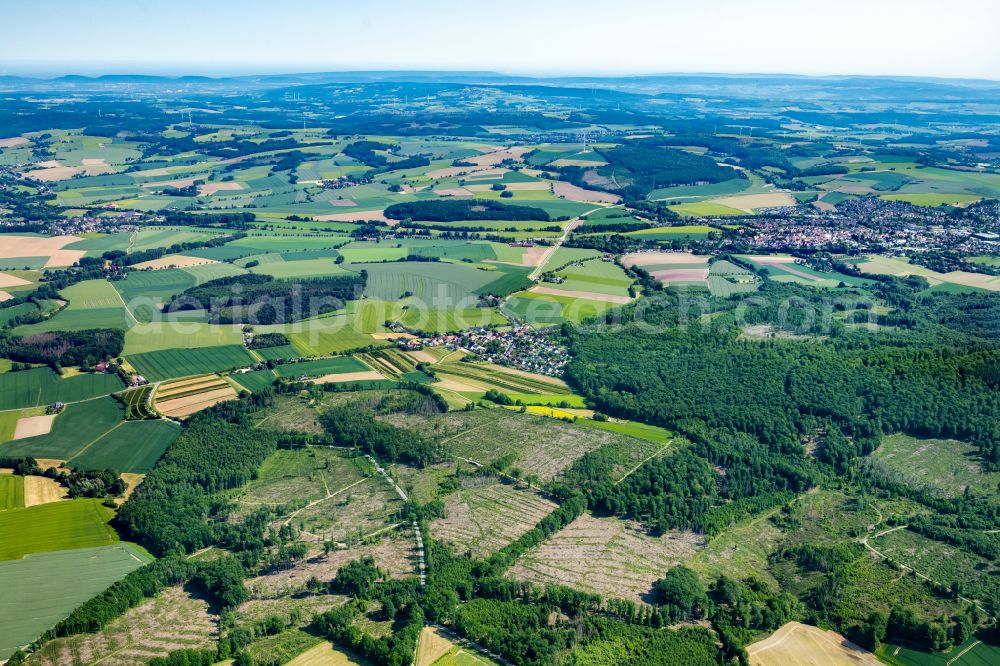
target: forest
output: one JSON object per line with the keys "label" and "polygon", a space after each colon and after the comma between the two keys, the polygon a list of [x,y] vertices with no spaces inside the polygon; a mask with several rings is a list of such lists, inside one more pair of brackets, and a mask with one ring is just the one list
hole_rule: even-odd
{"label": "forest", "polygon": [[367,271],[314,278],[294,280],[277,280],[267,274],[251,274],[220,278],[189,289],[173,298],[164,308],[168,312],[203,309],[210,311],[217,323],[244,323],[263,324],[288,323],[343,308],[345,301],[359,298],[367,281]]}
{"label": "forest", "polygon": [[505,204],[497,201],[483,200],[447,199],[435,201],[417,201],[389,205],[384,212],[387,218],[401,220],[409,219],[419,221],[444,222],[475,220],[536,221],[550,221],[551,217],[545,210],[535,207]]}

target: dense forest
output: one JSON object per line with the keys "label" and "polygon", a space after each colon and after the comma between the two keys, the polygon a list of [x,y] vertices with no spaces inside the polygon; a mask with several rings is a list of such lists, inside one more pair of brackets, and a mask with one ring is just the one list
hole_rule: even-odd
{"label": "dense forest", "polygon": [[719,165],[711,158],[663,146],[654,141],[643,140],[599,151],[609,164],[590,170],[579,167],[566,167],[560,170],[566,179],[577,185],[621,193],[626,199],[644,199],[652,190],[678,185],[687,185],[699,183],[713,183],[744,177],[740,172]]}
{"label": "dense forest", "polygon": [[209,310],[217,323],[237,323],[262,324],[289,323],[313,316],[342,309],[345,301],[359,298],[367,281],[367,271],[358,273],[345,273],[325,277],[294,280],[277,280],[267,274],[251,274],[220,278],[189,289],[173,298],[165,308],[166,311],[201,309]]}
{"label": "dense forest", "polygon": [[84,368],[92,368],[99,362],[120,356],[124,346],[124,333],[116,329],[90,329],[70,332],[47,332],[18,337],[10,337],[0,336],[0,356],[17,362],[47,364],[57,369],[63,366],[78,366]]}
{"label": "dense forest", "polygon": [[418,201],[389,205],[384,212],[387,218],[401,220],[409,219],[418,221],[443,222],[487,220],[532,221],[550,221],[551,217],[545,210],[534,207],[505,204],[497,201],[461,199],[448,199],[435,201]]}

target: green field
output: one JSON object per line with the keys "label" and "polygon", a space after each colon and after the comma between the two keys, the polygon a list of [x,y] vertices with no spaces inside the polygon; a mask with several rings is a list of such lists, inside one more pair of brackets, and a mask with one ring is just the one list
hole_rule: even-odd
{"label": "green field", "polygon": [[276,378],[275,374],[270,370],[260,370],[250,372],[232,375],[232,379],[239,385],[252,392],[256,392],[264,390],[272,386]]}
{"label": "green field", "polygon": [[0,512],[0,560],[17,560],[30,553],[57,551],[110,545],[119,541],[118,535],[109,524],[115,514],[113,510],[103,506],[100,499],[74,499]]}
{"label": "green field", "polygon": [[506,310],[531,324],[541,326],[560,324],[566,321],[577,323],[601,314],[617,306],[613,303],[566,296],[528,292],[521,292],[510,298],[505,305]]}
{"label": "green field", "polygon": [[209,324],[202,321],[179,321],[175,322],[163,322],[141,323],[133,327],[126,333],[123,354],[127,356],[131,355],[168,350],[177,347],[178,339],[182,339],[186,348],[201,348],[242,344],[241,326],[235,325],[219,325]]}
{"label": "green field", "polygon": [[10,474],[0,474],[0,511],[4,511],[10,509],[24,508],[24,477]]}
{"label": "green field", "polygon": [[6,410],[47,405],[58,401],[66,403],[85,400],[119,391],[123,386],[117,375],[107,374],[81,374],[63,379],[50,369],[46,367],[16,372],[0,373],[0,409]]}
{"label": "green field", "polygon": [[181,433],[181,427],[167,420],[125,421],[89,444],[66,464],[72,468],[101,470],[110,469],[126,473],[145,473],[149,471],[166,450]]}
{"label": "green field", "polygon": [[49,433],[19,440],[3,445],[0,449],[6,455],[13,455],[68,460],[118,426],[123,423],[123,408],[118,401],[110,397],[106,397],[68,405],[56,418]]}
{"label": "green field", "polygon": [[88,280],[66,288],[59,293],[69,302],[66,308],[44,321],[15,329],[16,334],[26,334],[60,330],[71,331],[99,328],[113,328],[125,330],[132,322],[118,293],[108,280]]}
{"label": "green field", "polygon": [[232,369],[251,365],[255,361],[243,345],[226,345],[214,347],[179,349],[169,349],[128,355],[127,359],[137,371],[151,381],[156,381]]}
{"label": "green field", "polygon": [[351,356],[341,356],[332,358],[281,365],[275,366],[274,370],[277,375],[284,378],[297,377],[301,375],[316,376],[345,373],[362,372],[372,370],[364,364]]}
{"label": "green field", "polygon": [[42,633],[64,618],[75,608],[130,572],[151,561],[149,555],[130,544],[118,543],[113,545],[31,554],[19,560],[0,561],[0,589],[5,590],[0,599],[0,660],[8,657],[16,648],[30,643]]}

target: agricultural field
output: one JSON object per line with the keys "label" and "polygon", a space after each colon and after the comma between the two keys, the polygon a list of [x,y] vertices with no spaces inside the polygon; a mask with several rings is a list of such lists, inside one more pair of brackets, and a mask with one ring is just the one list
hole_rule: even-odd
{"label": "agricultural field", "polygon": [[171,349],[126,355],[126,359],[138,372],[152,382],[204,374],[206,372],[222,371],[251,365],[255,361],[242,345],[226,345],[214,347]]}
{"label": "agricultural field", "polygon": [[151,561],[150,556],[131,544],[118,543],[113,545],[29,554],[22,559],[0,561],[0,584],[6,592],[0,599],[0,616],[5,620],[0,625],[0,658],[6,658],[18,647],[31,642],[78,606],[132,571]]}
{"label": "agricultural field", "polygon": [[237,395],[236,389],[226,379],[213,375],[204,375],[178,380],[163,382],[156,387],[153,398],[155,411],[163,416],[174,419],[180,419],[224,401],[236,399]]}
{"label": "agricultural field", "polygon": [[862,272],[875,274],[904,276],[915,275],[926,278],[932,289],[949,287],[969,291],[985,290],[990,291],[1000,291],[1000,277],[962,271],[955,271],[947,273],[940,273],[924,267],[911,264],[905,259],[894,258],[878,255],[869,255],[862,260],[853,262]]}
{"label": "agricultural field", "polygon": [[120,540],[113,528],[108,524],[114,516],[114,511],[103,506],[100,500],[90,499],[75,499],[16,509],[10,509],[0,513],[0,560],[18,560],[30,554],[112,545]]}
{"label": "agricultural field", "polygon": [[6,473],[0,473],[0,511],[5,511],[11,509],[25,508],[25,496],[24,477]]}
{"label": "agricultural field", "polygon": [[7,410],[48,405],[57,402],[71,403],[83,401],[118,391],[123,387],[118,375],[106,374],[79,374],[64,378],[46,367],[14,372],[0,373],[0,409]]}
{"label": "agricultural field", "polygon": [[790,622],[765,639],[752,644],[746,648],[752,666],[782,666],[799,663],[808,655],[808,663],[818,666],[853,666],[860,665],[877,666],[882,663],[871,653],[849,641],[839,634],[796,622]]}
{"label": "agricultural field", "polygon": [[124,330],[136,322],[124,305],[119,294],[108,280],[89,280],[66,288],[60,294],[69,303],[65,308],[41,323],[18,327],[16,333],[22,335],[52,331],[72,331],[99,328],[114,328]]}

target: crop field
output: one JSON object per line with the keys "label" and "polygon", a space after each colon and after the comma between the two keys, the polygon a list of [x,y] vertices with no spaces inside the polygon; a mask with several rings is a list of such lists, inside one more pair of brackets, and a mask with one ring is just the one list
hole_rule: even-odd
{"label": "crop field", "polygon": [[478,300],[475,295],[476,290],[484,287],[499,278],[500,274],[490,271],[482,271],[459,264],[440,264],[424,262],[399,262],[390,264],[351,264],[347,266],[352,270],[367,270],[369,277],[365,292],[367,297],[391,301],[409,295],[431,308],[474,307]]}
{"label": "crop field", "polygon": [[924,267],[911,264],[905,259],[894,258],[878,255],[867,255],[863,260],[854,262],[861,271],[868,273],[899,276],[918,275],[926,278],[931,288],[943,285],[951,285],[973,291],[978,290],[1000,291],[1000,277],[961,271],[957,271],[946,273],[940,273]]}
{"label": "crop field", "polygon": [[869,466],[895,481],[917,489],[925,489],[945,497],[960,497],[967,487],[973,495],[994,494],[1000,482],[1000,472],[984,472],[978,453],[978,449],[970,444],[955,440],[921,439],[899,434],[883,437],[880,447],[868,457]]}
{"label": "crop field", "polygon": [[219,325],[209,324],[202,321],[189,321],[184,318],[204,311],[177,313],[179,317],[173,321],[142,323],[136,325],[126,332],[123,354],[127,356],[152,352],[160,352],[176,348],[179,337],[184,341],[186,348],[199,348],[218,347],[235,345],[242,346],[242,334],[240,325]]}
{"label": "crop field", "polygon": [[885,643],[878,649],[877,653],[882,663],[892,666],[992,666],[1000,661],[1000,646],[988,644],[975,637],[946,652],[933,653],[917,649],[912,646],[895,644],[891,641]]}
{"label": "crop field", "polygon": [[17,426],[20,419],[44,415],[44,409],[36,407],[25,409],[4,411],[0,411],[0,443],[6,442],[14,438],[17,433]]}
{"label": "crop field", "polygon": [[171,418],[183,418],[224,401],[235,399],[237,394],[233,386],[223,378],[213,375],[203,375],[203,376],[163,383],[156,389],[154,406],[158,413]]}
{"label": "crop field", "polygon": [[24,477],[10,474],[0,474],[0,511],[5,511],[9,509],[13,509],[24,508],[25,504],[24,483]]}
{"label": "crop field", "polygon": [[496,666],[496,662],[483,654],[474,650],[468,644],[460,644],[449,638],[450,634],[439,628],[427,626],[423,629],[418,642],[417,652],[414,662],[414,666]]}
{"label": "crop field", "polygon": [[231,375],[232,380],[250,392],[259,392],[271,387],[276,379],[276,375],[270,370],[261,370],[244,373]]}
{"label": "crop field", "polygon": [[506,309],[529,324],[543,326],[556,325],[566,322],[579,323],[602,314],[608,310],[617,306],[614,302],[598,301],[566,295],[564,296],[545,293],[521,292],[512,297],[506,304]]}
{"label": "crop field", "polygon": [[341,356],[325,359],[282,364],[274,367],[274,371],[279,377],[288,378],[303,376],[319,376],[333,374],[363,372],[372,370],[362,362],[351,356]]}
{"label": "crop field", "polygon": [[251,365],[254,361],[252,357],[242,345],[226,345],[217,347],[169,349],[128,355],[127,359],[139,373],[151,381],[156,381],[220,371]]}
{"label": "crop field", "polygon": [[362,321],[354,315],[339,315],[281,326],[262,326],[254,328],[257,333],[279,332],[285,334],[299,355],[307,357],[337,354],[374,345],[379,345],[379,341],[363,330]]}
{"label": "crop field", "polygon": [[119,541],[118,535],[108,524],[114,516],[114,511],[102,505],[100,499],[75,499],[4,511],[0,515],[0,560],[19,560],[26,554],[110,545]]}
{"label": "crop field", "polygon": [[211,614],[207,602],[190,594],[178,586],[167,588],[152,598],[144,601],[96,633],[86,633],[51,641],[27,660],[27,664],[46,666],[81,666],[98,663],[109,666],[128,666],[157,657],[165,657],[170,651],[185,649],[208,649],[214,646],[218,630],[218,616]]}
{"label": "crop field", "polygon": [[0,373],[0,409],[18,409],[24,407],[36,407],[57,402],[77,402],[120,391],[123,385],[117,375],[93,374],[79,374],[64,379],[48,368],[36,368],[34,369]]}
{"label": "crop field", "polygon": [[52,331],[73,331],[97,328],[112,328],[126,330],[133,321],[113,286],[107,280],[90,280],[68,287],[60,292],[69,303],[66,308],[47,319],[38,323],[16,327],[15,332],[19,335]]}
{"label": "crop field", "polygon": [[568,399],[572,399],[572,390],[560,379],[518,370],[488,363],[445,362],[433,366],[436,373],[455,378],[459,381],[484,390],[492,388],[502,392],[545,394],[565,394]]}
{"label": "crop field", "polygon": [[91,445],[123,423],[123,406],[112,397],[105,397],[67,405],[55,419],[49,433],[19,440],[3,445],[5,455],[67,460],[77,455],[85,448]]}
{"label": "crop field", "polygon": [[300,654],[287,663],[287,666],[369,666],[370,662],[363,660],[359,657],[353,656],[344,651],[337,648],[329,642],[323,642]]}
{"label": "crop field", "polygon": [[747,646],[751,666],[781,666],[804,663],[817,666],[853,666],[864,665],[877,666],[882,663],[871,653],[849,641],[839,634],[796,622],[789,622],[765,639]]}
{"label": "crop field", "polygon": [[473,477],[466,480],[468,486],[445,496],[445,517],[434,520],[430,525],[431,535],[453,545],[458,553],[470,551],[475,558],[487,557],[518,538],[533,527],[546,515],[558,506],[533,490],[525,488],[517,489],[488,478]]}
{"label": "crop field", "polygon": [[532,581],[539,584],[556,583],[603,595],[651,603],[652,584],[671,567],[692,556],[702,544],[702,538],[692,532],[670,532],[660,537],[650,537],[638,523],[611,518],[598,518],[585,513],[523,556],[507,574],[509,578]]}
{"label": "crop field", "polygon": [[143,474],[149,472],[166,450],[181,433],[180,427],[165,420],[148,420],[123,422],[87,446],[68,461],[67,465],[73,468],[98,470],[105,469],[113,469],[122,473]]}
{"label": "crop field", "polygon": [[128,420],[139,420],[150,418],[152,414],[149,409],[150,405],[150,399],[153,387],[152,385],[146,385],[134,389],[130,389],[118,395],[125,407],[125,418]]}
{"label": "crop field", "polygon": [[19,560],[0,561],[0,586],[5,592],[0,598],[0,615],[4,620],[0,625],[0,659],[6,658],[18,647],[30,643],[40,634],[68,615],[72,610],[130,572],[152,560],[148,555],[125,542],[107,546],[31,554]]}
{"label": "crop field", "polygon": [[476,307],[460,308],[444,308],[432,309],[417,307],[412,307],[405,310],[399,319],[400,323],[408,329],[422,331],[428,334],[441,334],[460,331],[471,328],[506,325],[507,321],[495,308],[480,308]]}

